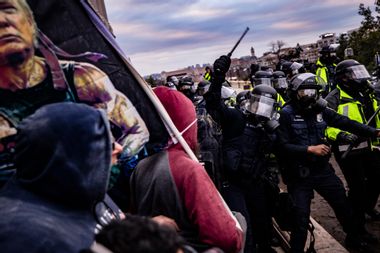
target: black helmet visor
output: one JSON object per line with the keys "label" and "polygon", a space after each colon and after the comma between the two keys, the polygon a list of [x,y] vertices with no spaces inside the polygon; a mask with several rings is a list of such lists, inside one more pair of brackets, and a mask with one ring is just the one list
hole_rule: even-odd
{"label": "black helmet visor", "polygon": [[285,77],[283,78],[274,79],[273,82],[273,87],[276,89],[286,89],[288,88],[288,84],[286,78]]}
{"label": "black helmet visor", "polygon": [[272,119],[276,111],[277,104],[275,100],[271,98],[264,96],[257,95],[253,95],[244,105],[246,110],[247,111],[258,116],[265,117],[263,118],[269,119],[267,120]]}
{"label": "black helmet visor", "polygon": [[266,85],[272,86],[271,82],[271,78],[255,78],[255,85],[265,84]]}
{"label": "black helmet visor", "polygon": [[297,95],[299,99],[308,98],[313,98],[317,99],[318,97],[318,90],[316,89],[311,88],[309,89],[301,89],[297,91]]}
{"label": "black helmet visor", "polygon": [[351,79],[355,80],[362,79],[369,79],[370,77],[370,75],[364,65],[356,65],[354,66],[348,67],[346,71],[346,75]]}

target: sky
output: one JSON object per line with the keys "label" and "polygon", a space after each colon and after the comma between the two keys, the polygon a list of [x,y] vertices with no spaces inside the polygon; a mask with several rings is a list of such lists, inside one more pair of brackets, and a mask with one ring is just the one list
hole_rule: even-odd
{"label": "sky", "polygon": [[141,75],[145,75],[178,69],[199,63],[213,63],[216,58],[230,51],[247,26],[251,29],[231,57],[238,57],[250,55],[250,48],[255,47],[256,56],[260,56],[271,49],[270,43],[279,40],[286,42],[285,47],[294,47],[298,43],[303,44],[316,42],[321,34],[329,32],[341,33],[359,27],[362,17],[357,14],[359,4],[363,3],[367,6],[373,7],[374,0],[166,0],[104,0],[110,22],[117,40],[119,44]]}

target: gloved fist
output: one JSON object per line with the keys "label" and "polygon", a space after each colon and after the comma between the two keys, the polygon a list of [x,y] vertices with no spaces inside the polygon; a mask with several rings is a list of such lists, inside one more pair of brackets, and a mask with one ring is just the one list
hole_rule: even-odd
{"label": "gloved fist", "polygon": [[220,76],[225,77],[226,74],[229,69],[231,62],[231,58],[225,55],[224,55],[215,60],[215,61],[213,65],[214,70],[214,74],[217,76]]}
{"label": "gloved fist", "polygon": [[342,144],[354,144],[352,145],[358,144],[359,138],[357,135],[344,132],[340,132],[337,136],[337,141]]}

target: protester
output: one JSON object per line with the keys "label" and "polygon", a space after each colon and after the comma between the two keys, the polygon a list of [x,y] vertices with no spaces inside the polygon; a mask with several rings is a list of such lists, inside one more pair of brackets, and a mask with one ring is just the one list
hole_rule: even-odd
{"label": "protester", "polygon": [[84,105],[65,102],[48,105],[38,110],[19,125],[15,157],[15,162],[18,168],[17,172],[1,191],[0,196],[0,244],[1,252],[7,253],[22,252],[39,253],[43,252],[68,253],[75,253],[91,245],[97,222],[101,219],[94,211],[95,203],[104,200],[110,173],[112,141],[109,124],[105,112]]}
{"label": "protester", "polygon": [[[202,166],[189,158],[180,143],[174,143],[172,139],[168,144],[168,148],[160,153],[155,154],[140,161],[132,175],[131,180],[132,204],[137,214],[147,216],[164,215],[175,220],[179,228],[179,234],[185,239],[187,243],[198,251],[203,251],[212,247],[217,247],[227,252],[238,252],[242,246],[242,232],[229,210],[224,204],[213,183]],[[193,103],[181,93],[164,87],[158,87],[154,91],[185,140],[194,152],[197,148],[197,119]]]}
{"label": "protester", "polygon": [[[160,225],[149,218],[131,215],[127,215],[125,219],[120,221],[114,221],[105,227],[95,236],[96,244],[99,244],[108,249],[114,253],[153,253],[157,252],[164,253],[183,253],[184,244],[184,240],[178,235],[176,231],[166,226]],[[94,246],[92,248],[96,248],[99,246]]]}

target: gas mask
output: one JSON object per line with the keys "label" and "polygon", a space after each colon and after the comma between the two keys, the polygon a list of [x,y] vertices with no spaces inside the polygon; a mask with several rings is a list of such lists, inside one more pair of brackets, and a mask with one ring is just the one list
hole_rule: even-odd
{"label": "gas mask", "polygon": [[324,99],[319,97],[319,93],[317,89],[302,89],[298,91],[297,92],[297,98],[299,102],[299,105],[302,111],[309,113],[319,113],[324,110],[327,106],[327,101]]}
{"label": "gas mask", "polygon": [[297,91],[297,97],[299,104],[302,108],[308,108],[317,101],[318,97],[319,97],[318,90],[316,89],[310,88],[306,88],[308,89],[302,89]]}

